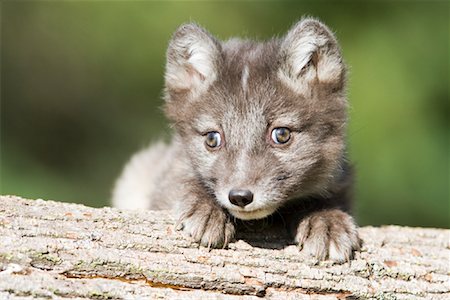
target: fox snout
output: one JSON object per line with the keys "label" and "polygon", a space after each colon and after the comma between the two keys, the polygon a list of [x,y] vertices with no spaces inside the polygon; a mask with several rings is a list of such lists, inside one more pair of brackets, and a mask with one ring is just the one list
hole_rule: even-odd
{"label": "fox snout", "polygon": [[242,208],[249,204],[253,201],[253,194],[250,190],[240,189],[232,189],[229,193],[228,197],[230,202],[234,205],[238,206]]}

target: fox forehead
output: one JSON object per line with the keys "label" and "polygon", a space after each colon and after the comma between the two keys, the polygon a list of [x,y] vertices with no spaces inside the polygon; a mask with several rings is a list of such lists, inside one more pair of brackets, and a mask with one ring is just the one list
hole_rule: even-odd
{"label": "fox forehead", "polygon": [[192,127],[199,133],[204,134],[210,131],[231,129],[236,127],[248,132],[258,127],[268,128],[271,127],[289,127],[290,129],[297,130],[301,122],[300,115],[296,112],[291,111],[287,112],[280,109],[279,113],[268,113],[263,107],[256,105],[247,106],[247,110],[242,110],[231,104],[228,109],[224,110],[219,114],[213,112],[209,113],[205,110],[192,119]]}
{"label": "fox forehead", "polygon": [[[275,75],[273,63],[266,65],[272,55],[269,50],[268,60],[265,53],[268,45],[233,41],[233,47],[226,48],[225,63],[222,67],[222,74],[206,93],[195,103],[198,109],[191,119],[192,125],[197,132],[203,133],[220,130],[224,135],[228,146],[232,148],[250,149],[264,142],[269,129],[275,127],[288,127],[295,130],[301,125],[302,105],[299,101],[300,96],[293,95],[282,87]],[[245,53],[241,57],[238,53]]]}
{"label": "fox forehead", "polygon": [[[270,128],[279,127],[287,127],[293,130],[300,130],[309,125],[320,122],[327,122],[337,118],[335,113],[332,118],[326,113],[332,105],[295,93],[282,82],[278,76],[280,43],[276,39],[265,42],[256,42],[237,39],[233,39],[222,43],[222,62],[217,67],[218,75],[216,79],[205,92],[187,106],[184,115],[185,120],[198,132],[203,134],[209,131],[222,131],[229,146],[242,147],[241,143],[244,135],[247,146],[258,144],[266,135]],[[339,105],[339,111],[346,107]]]}
{"label": "fox forehead", "polygon": [[219,80],[217,85],[213,84],[209,92],[202,96],[195,105],[197,109],[190,119],[192,124],[196,131],[203,133],[213,130],[221,129],[227,133],[233,135],[230,131],[237,130],[236,137],[242,134],[244,130],[248,136],[252,132],[256,132],[259,134],[266,131],[270,127],[289,127],[293,129],[299,128],[302,122],[302,116],[306,116],[305,108],[299,100],[298,96],[290,98],[286,93],[280,92],[276,86],[277,82],[267,78],[264,81],[252,80],[251,68],[247,65],[243,65],[241,71],[241,76],[236,78],[234,83],[225,84]]}
{"label": "fox forehead", "polygon": [[263,42],[256,42],[245,40],[233,39],[222,43],[223,58],[217,82],[224,87],[231,88],[234,93],[246,94],[256,88],[262,85],[268,81],[272,81],[276,75],[276,71],[278,67],[277,54],[279,51],[279,43],[274,40]]}

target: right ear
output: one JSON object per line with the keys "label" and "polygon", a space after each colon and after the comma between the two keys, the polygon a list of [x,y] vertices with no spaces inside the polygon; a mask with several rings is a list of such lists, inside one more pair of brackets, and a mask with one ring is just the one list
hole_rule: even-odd
{"label": "right ear", "polygon": [[174,34],[169,44],[167,52],[167,59],[165,77],[166,88],[169,92],[180,93],[184,93],[192,95],[198,95],[205,91],[217,79],[217,71],[218,61],[220,57],[220,43],[210,34],[204,29],[195,24],[185,24],[179,27]]}
{"label": "right ear", "polygon": [[283,40],[281,45],[280,54],[280,61],[281,63],[278,75],[282,82],[296,92],[306,96],[310,94],[314,85],[318,83],[322,83],[322,88],[325,86],[331,87],[331,90],[342,89],[345,82],[345,72],[346,70],[336,38],[326,25],[317,20],[310,18],[306,18],[301,20],[291,28]]}

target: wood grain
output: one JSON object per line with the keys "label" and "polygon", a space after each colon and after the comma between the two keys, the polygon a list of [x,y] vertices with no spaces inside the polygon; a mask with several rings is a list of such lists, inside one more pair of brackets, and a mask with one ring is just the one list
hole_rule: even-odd
{"label": "wood grain", "polygon": [[266,235],[250,231],[240,235],[240,239],[230,244],[227,249],[208,249],[198,246],[181,233],[174,230],[174,220],[169,211],[127,211],[110,208],[95,209],[75,204],[38,200],[28,200],[13,196],[0,196],[0,299],[68,299],[129,299],[134,298],[169,299],[257,299],[262,296],[272,299],[450,299],[450,229],[409,228],[396,226],[364,227],[359,230],[363,243],[362,251],[356,253],[354,259],[344,264],[334,264],[328,261],[319,262],[309,257],[304,257],[295,245],[290,245],[281,237],[277,243],[276,232]]}

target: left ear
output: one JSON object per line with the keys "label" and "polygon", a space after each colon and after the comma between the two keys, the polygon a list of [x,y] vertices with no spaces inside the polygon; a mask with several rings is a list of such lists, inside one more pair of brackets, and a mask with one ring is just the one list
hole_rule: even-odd
{"label": "left ear", "polygon": [[345,77],[345,66],[343,62],[339,46],[335,37],[328,27],[319,21],[311,18],[307,18],[300,21],[292,27],[286,35],[281,44],[280,53],[280,67],[278,75],[282,82],[299,94],[304,94],[306,97],[311,91],[312,85],[316,83],[327,85],[333,90],[343,88]]}
{"label": "left ear", "polygon": [[167,52],[167,58],[165,78],[166,88],[170,91],[192,95],[197,95],[205,91],[216,80],[218,71],[217,71],[220,58],[220,51],[221,45],[214,37],[201,27],[193,23],[181,25],[174,34],[169,44]]}

